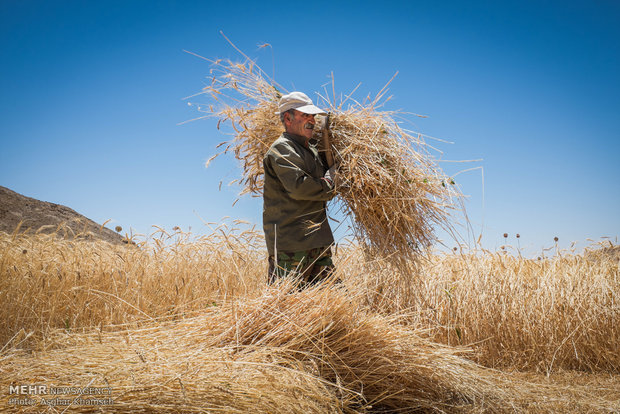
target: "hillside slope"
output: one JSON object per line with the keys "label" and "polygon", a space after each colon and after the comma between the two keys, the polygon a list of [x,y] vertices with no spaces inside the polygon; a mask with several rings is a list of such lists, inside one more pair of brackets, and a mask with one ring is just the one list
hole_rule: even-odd
{"label": "hillside slope", "polygon": [[119,243],[123,242],[123,237],[115,232],[100,225],[66,206],[38,200],[17,193],[5,187],[0,186],[0,230],[11,234],[21,223],[20,232],[26,232],[33,233],[39,231],[45,233],[55,233],[59,227],[64,224],[64,230],[57,233],[65,237],[73,237],[78,235],[82,239],[96,238],[112,243]]}

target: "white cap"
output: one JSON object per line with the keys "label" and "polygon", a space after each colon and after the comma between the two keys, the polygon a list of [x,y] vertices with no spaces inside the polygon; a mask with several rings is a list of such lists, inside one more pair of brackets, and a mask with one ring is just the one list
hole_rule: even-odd
{"label": "white cap", "polygon": [[279,111],[275,114],[280,114],[285,112],[291,109],[294,109],[307,114],[317,114],[326,115],[327,113],[319,108],[313,104],[312,100],[305,94],[301,92],[292,92],[292,93],[282,96],[279,102]]}

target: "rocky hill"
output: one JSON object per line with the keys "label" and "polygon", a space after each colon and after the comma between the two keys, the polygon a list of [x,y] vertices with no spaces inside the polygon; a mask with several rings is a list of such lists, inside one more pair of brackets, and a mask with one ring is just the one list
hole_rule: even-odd
{"label": "rocky hill", "polygon": [[62,237],[86,239],[100,239],[112,243],[123,243],[123,237],[113,231],[98,224],[68,207],[27,197],[13,191],[0,185],[0,231],[12,234],[21,223],[19,232],[36,233],[34,232],[55,233]]}

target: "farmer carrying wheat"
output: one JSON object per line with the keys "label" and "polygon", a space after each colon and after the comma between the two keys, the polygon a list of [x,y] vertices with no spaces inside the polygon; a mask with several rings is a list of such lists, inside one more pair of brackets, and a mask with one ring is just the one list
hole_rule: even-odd
{"label": "farmer carrying wheat", "polygon": [[271,145],[264,157],[263,225],[269,256],[269,283],[290,275],[295,275],[298,279],[301,287],[312,285],[327,279],[333,271],[331,247],[334,241],[333,235],[327,219],[326,202],[335,197],[336,165],[328,169],[315,146],[310,143],[315,125],[315,114],[327,115],[324,111],[317,107],[308,96],[300,92],[293,92],[281,97],[277,112],[286,131]]}

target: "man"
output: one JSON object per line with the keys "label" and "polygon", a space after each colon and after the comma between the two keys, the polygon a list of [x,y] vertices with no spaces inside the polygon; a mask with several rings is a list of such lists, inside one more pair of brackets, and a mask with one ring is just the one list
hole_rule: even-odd
{"label": "man", "polygon": [[278,112],[285,131],[272,145],[264,157],[263,225],[269,256],[269,284],[280,278],[294,274],[302,288],[325,280],[332,272],[331,246],[334,240],[328,221],[326,211],[326,202],[335,196],[335,166],[327,169],[316,148],[310,143],[315,125],[315,114],[327,114],[316,106],[308,96],[300,92],[293,92],[280,98]]}

